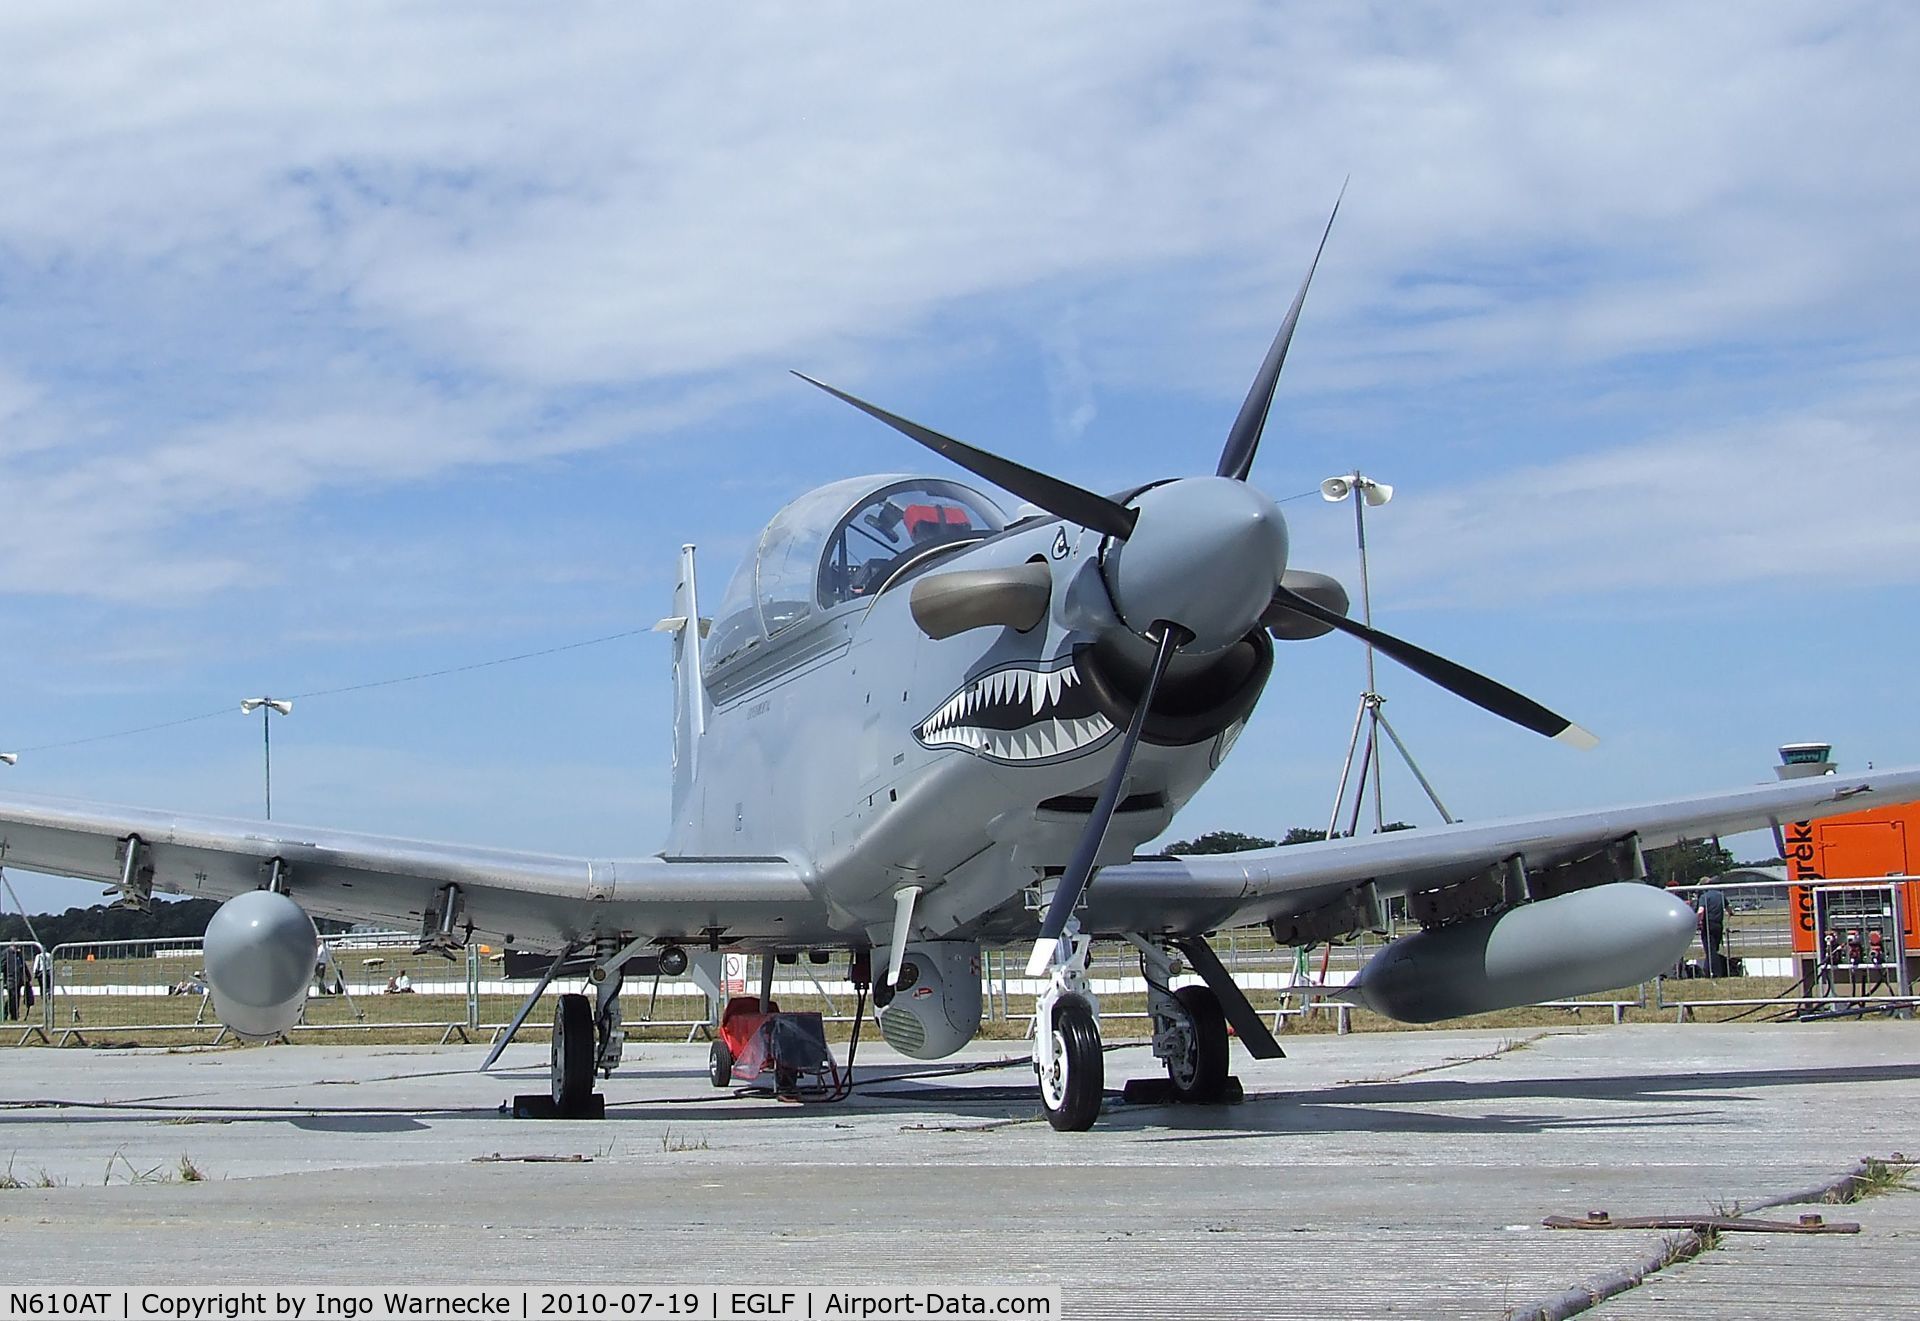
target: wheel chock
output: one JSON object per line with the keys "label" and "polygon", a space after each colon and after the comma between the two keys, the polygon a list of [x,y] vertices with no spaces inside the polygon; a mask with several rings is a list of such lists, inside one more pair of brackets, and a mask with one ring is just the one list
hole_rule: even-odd
{"label": "wheel chock", "polygon": [[[1122,1088],[1122,1099],[1127,1105],[1165,1105],[1183,1103],[1174,1089],[1171,1081],[1163,1076],[1128,1080]],[[1244,1102],[1244,1089],[1237,1076],[1229,1076],[1221,1099],[1217,1104],[1234,1105]]]}
{"label": "wheel chock", "polygon": [[605,1097],[596,1091],[589,1095],[581,1106],[569,1111],[562,1111],[555,1103],[550,1093],[518,1094],[499,1108],[513,1118],[534,1119],[603,1119],[605,1115]]}

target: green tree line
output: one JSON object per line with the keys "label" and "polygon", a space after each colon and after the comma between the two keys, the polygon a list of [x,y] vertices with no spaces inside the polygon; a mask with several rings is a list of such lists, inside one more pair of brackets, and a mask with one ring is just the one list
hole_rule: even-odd
{"label": "green tree line", "polygon": [[[1735,868],[1733,855],[1716,841],[1684,840],[1672,846],[1644,850],[1649,881],[1665,887],[1696,884]],[[1221,854],[1325,840],[1326,831],[1296,826],[1277,839],[1226,830],[1214,831],[1166,845],[1163,852],[1172,855],[1198,855]],[[1406,822],[1392,822],[1384,827],[1388,832],[1415,828]]]}
{"label": "green tree line", "polygon": [[[46,948],[69,944],[203,937],[208,923],[223,901],[211,899],[185,899],[155,902],[147,912],[104,904],[70,908],[61,914],[35,914],[30,922],[17,913],[0,916],[0,941],[32,941],[35,933]],[[318,918],[315,924],[323,934],[348,930],[347,924]]]}
{"label": "green tree line", "polygon": [[156,902],[147,913],[103,904],[85,908],[74,907],[61,914],[40,914],[32,916],[30,932],[28,920],[15,913],[0,919],[0,941],[30,941],[36,935],[49,950],[56,945],[202,936],[220,901],[208,899],[189,899],[176,902]]}

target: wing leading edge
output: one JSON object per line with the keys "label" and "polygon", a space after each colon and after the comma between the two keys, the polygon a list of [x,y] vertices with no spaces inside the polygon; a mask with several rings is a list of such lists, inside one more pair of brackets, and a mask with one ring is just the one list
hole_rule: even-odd
{"label": "wing leading edge", "polygon": [[826,910],[803,867],[781,858],[584,858],[442,844],[264,821],[186,815],[47,798],[0,795],[0,865],[118,884],[124,871],[124,839],[140,839],[139,868],[158,892],[222,899],[261,887],[278,859],[292,895],[313,916],[392,924],[401,929],[418,929],[440,886],[456,884],[475,938],[547,949],[598,933],[630,932],[693,939],[714,928],[737,938],[775,937],[798,944],[831,938]]}
{"label": "wing leading edge", "polygon": [[1139,931],[1193,934],[1323,912],[1332,921],[1355,893],[1370,882],[1381,896],[1408,894],[1467,882],[1518,856],[1535,875],[1582,861],[1633,835],[1644,848],[1664,847],[1682,839],[1731,834],[1920,799],[1920,767],[1776,783],[1700,797],[1579,812],[1401,831],[1224,855],[1134,861],[1101,869],[1088,894],[1088,926],[1101,933]]}

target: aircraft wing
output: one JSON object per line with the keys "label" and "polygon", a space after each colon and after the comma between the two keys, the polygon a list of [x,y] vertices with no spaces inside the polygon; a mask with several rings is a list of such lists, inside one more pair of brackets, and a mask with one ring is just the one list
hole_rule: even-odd
{"label": "aircraft wing", "polygon": [[1574,813],[1414,829],[1224,855],[1147,859],[1101,868],[1088,892],[1085,925],[1102,934],[1132,931],[1198,934],[1229,927],[1322,914],[1330,921],[1351,909],[1351,895],[1371,881],[1382,896],[1403,895],[1467,882],[1518,855],[1536,877],[1589,858],[1632,835],[1647,849],[1920,799],[1920,767],[1789,781],[1693,798]]}
{"label": "aircraft wing", "polygon": [[188,815],[46,798],[0,795],[0,865],[116,884],[123,880],[124,842],[131,835],[141,841],[137,864],[157,891],[220,899],[260,888],[279,859],[291,894],[310,914],[418,931],[441,886],[456,884],[475,938],[530,948],[552,948],[599,929],[696,939],[711,926],[737,937],[774,936],[800,943],[828,937],[826,910],[800,865],[781,858],[582,858],[431,843],[280,823]]}

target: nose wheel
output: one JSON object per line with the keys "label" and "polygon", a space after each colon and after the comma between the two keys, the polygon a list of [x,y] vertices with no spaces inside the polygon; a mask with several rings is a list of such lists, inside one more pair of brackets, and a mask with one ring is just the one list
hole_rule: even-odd
{"label": "nose wheel", "polygon": [[1033,1057],[1043,1108],[1052,1127],[1059,1131],[1086,1131],[1096,1122],[1104,1095],[1104,1059],[1098,1023],[1098,1002],[1087,976],[1092,940],[1079,932],[1077,920],[1070,919],[1049,968],[1050,983],[1037,1001],[1033,1032]]}
{"label": "nose wheel", "polygon": [[1067,996],[1058,1001],[1053,1012],[1050,1059],[1037,1065],[1043,1108],[1052,1127],[1059,1131],[1085,1131],[1091,1128],[1098,1115],[1104,1091],[1104,1061],[1097,1020],[1091,1006],[1077,997]]}

